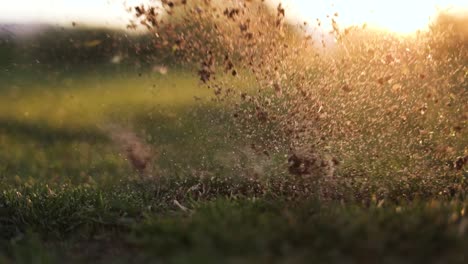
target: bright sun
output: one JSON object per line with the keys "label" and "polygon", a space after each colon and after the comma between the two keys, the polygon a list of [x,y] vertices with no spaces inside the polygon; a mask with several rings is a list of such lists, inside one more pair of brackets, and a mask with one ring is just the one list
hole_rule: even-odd
{"label": "bright sun", "polygon": [[439,10],[448,10],[458,12],[466,12],[468,9],[468,1],[464,0],[351,0],[320,0],[316,1],[306,0],[287,0],[287,4],[293,11],[292,17],[312,21],[320,19],[325,27],[329,26],[330,17],[337,13],[338,17],[334,18],[341,26],[362,25],[364,23],[372,27],[401,34],[410,34],[420,30],[426,29]]}

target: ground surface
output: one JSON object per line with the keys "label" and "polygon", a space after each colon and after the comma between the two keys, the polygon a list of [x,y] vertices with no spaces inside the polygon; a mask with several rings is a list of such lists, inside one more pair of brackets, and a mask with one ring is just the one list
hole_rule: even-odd
{"label": "ground surface", "polygon": [[[363,190],[358,187],[340,186],[355,191],[351,194],[323,200],[314,192],[315,186],[280,170],[268,171],[271,161],[251,153],[240,135],[235,135],[229,128],[230,121],[219,107],[208,99],[210,92],[199,86],[197,78],[183,72],[172,72],[168,74],[128,72],[122,73],[50,73],[52,72],[1,72],[0,92],[0,263],[62,263],[66,262],[129,263],[275,263],[377,263],[465,263],[468,259],[468,228],[466,183],[457,179],[455,187],[437,195],[417,196],[426,186],[395,187],[383,200],[375,190]],[[264,177],[251,177],[260,174]]]}

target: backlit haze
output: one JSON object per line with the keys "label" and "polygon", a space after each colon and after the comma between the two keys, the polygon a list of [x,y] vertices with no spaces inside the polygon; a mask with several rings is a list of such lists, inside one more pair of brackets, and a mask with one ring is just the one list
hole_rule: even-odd
{"label": "backlit haze", "polygon": [[[340,26],[363,25],[402,34],[410,34],[417,31],[426,29],[432,18],[441,10],[462,14],[468,13],[468,1],[464,0],[355,0],[337,0],[333,1],[327,0],[286,0],[282,3],[286,8],[290,20],[299,22],[306,21],[312,26],[316,26],[318,18],[323,30],[329,30],[331,17],[335,19]],[[127,11],[128,8],[140,3],[152,2],[147,0],[29,0],[0,0],[0,24],[47,24],[65,26],[69,25],[73,22],[84,25],[94,25],[118,28],[125,28],[131,16]],[[277,4],[278,0],[269,0],[273,4]]]}

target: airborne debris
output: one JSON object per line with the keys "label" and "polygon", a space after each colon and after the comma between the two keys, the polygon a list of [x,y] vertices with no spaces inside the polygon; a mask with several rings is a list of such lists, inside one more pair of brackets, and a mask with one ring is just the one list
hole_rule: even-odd
{"label": "airborne debris", "polygon": [[[136,7],[134,26],[143,23],[155,36],[155,45],[166,48],[170,57],[174,55],[183,62],[196,67],[200,80],[216,94],[216,100],[225,104],[235,120],[236,133],[243,136],[247,142],[262,146],[270,156],[283,155],[293,149],[314,149],[314,154],[304,155],[294,152],[289,157],[289,172],[296,175],[315,174],[315,168],[321,168],[321,161],[335,174],[335,168],[342,174],[376,174],[387,177],[393,176],[392,172],[400,171],[402,179],[411,179],[415,174],[430,180],[446,174],[441,164],[459,155],[466,156],[466,144],[458,143],[451,153],[437,151],[438,146],[453,146],[455,142],[465,142],[466,106],[466,42],[436,26],[426,33],[421,32],[409,39],[384,32],[375,32],[364,24],[360,27],[342,28],[337,21],[339,13],[330,13],[328,19],[333,28],[331,36],[311,37],[305,23],[298,26],[289,24],[285,17],[286,11],[281,4],[271,8],[261,0],[195,1],[164,1],[162,7]],[[346,167],[341,169],[333,160],[326,157],[338,157]],[[158,13],[169,14],[163,22]],[[315,42],[322,43],[323,48],[314,47]],[[320,26],[325,22],[317,19],[316,24]],[[457,164],[465,164],[461,158]]]}
{"label": "airborne debris", "polygon": [[141,175],[150,176],[155,176],[149,174],[157,172],[153,171],[154,165],[155,160],[156,162],[157,152],[144,142],[144,140],[140,137],[133,131],[115,124],[108,124],[102,128],[110,137],[115,144],[130,163],[135,170]]}

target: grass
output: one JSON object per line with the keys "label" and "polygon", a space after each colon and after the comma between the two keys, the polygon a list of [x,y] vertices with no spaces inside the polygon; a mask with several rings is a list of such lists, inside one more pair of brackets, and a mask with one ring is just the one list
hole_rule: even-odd
{"label": "grass", "polygon": [[[381,191],[384,184],[381,179],[345,178],[339,185],[325,186],[287,174],[281,153],[270,158],[253,154],[246,139],[236,133],[228,113],[210,101],[210,92],[198,86],[196,77],[180,71],[167,74],[127,72],[100,75],[96,73],[60,74],[55,78],[47,77],[21,78],[23,73],[10,73],[0,81],[0,263],[59,263],[68,262],[127,263],[131,262],[152,263],[254,263],[303,263],[312,261],[334,263],[464,263],[468,244],[467,185],[463,177],[450,179],[428,185],[416,178],[405,181],[386,179],[386,192]],[[109,125],[118,125],[134,132],[156,152],[151,175],[141,176],[132,167],[124,153],[112,139]],[[328,199],[319,199],[321,192],[332,192]]]}
{"label": "grass", "polygon": [[[190,197],[193,182],[170,180],[160,187],[138,183],[129,183],[102,189],[71,187],[55,190],[44,187],[34,187],[2,193],[2,214],[9,217],[2,222],[4,236],[11,234],[10,240],[3,241],[10,255],[14,257],[17,251],[25,250],[46,252],[48,258],[103,262],[123,260],[129,261],[135,257],[143,262],[160,260],[172,263],[200,262],[271,262],[304,263],[311,259],[321,262],[374,262],[384,259],[388,262],[403,262],[434,263],[441,262],[462,263],[466,257],[465,249],[468,241],[465,232],[467,223],[464,215],[466,203],[458,201],[440,201],[391,204],[372,203],[368,206],[342,204],[335,202],[320,203],[299,193],[295,199],[291,199],[291,193],[280,194],[274,189],[267,189],[259,195],[247,184],[236,190],[233,183],[227,180],[204,183],[213,190],[203,195]],[[17,229],[27,231],[18,234]]]}

